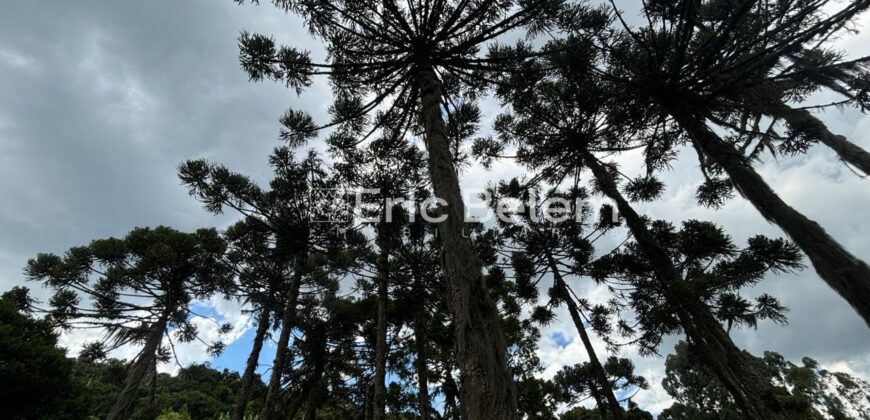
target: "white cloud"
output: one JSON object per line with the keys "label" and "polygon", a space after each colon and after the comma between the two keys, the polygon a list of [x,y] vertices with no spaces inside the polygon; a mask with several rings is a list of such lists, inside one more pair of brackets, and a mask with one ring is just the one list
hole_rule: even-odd
{"label": "white cloud", "polygon": [[[209,361],[211,357],[208,353],[206,343],[211,343],[219,340],[228,346],[235,342],[252,327],[252,317],[247,313],[243,313],[244,307],[238,303],[218,298],[213,298],[207,301],[194,302],[193,306],[198,309],[197,313],[210,318],[199,316],[194,317],[191,322],[197,327],[200,337],[205,343],[198,340],[182,343],[175,339],[174,333],[170,332],[176,356],[171,361],[158,365],[158,371],[176,374],[180,366],[186,366],[197,363],[203,363]],[[102,331],[94,329],[77,329],[63,333],[59,339],[59,344],[68,350],[68,355],[72,357],[77,356],[83,345],[90,342],[99,341],[103,335]],[[108,356],[116,358],[130,360],[136,357],[142,347],[129,345],[115,350]],[[232,331],[227,334],[221,335],[220,326],[225,323],[230,323],[233,327]],[[162,346],[170,347],[170,340],[164,336]],[[208,312],[214,312],[213,316]]]}

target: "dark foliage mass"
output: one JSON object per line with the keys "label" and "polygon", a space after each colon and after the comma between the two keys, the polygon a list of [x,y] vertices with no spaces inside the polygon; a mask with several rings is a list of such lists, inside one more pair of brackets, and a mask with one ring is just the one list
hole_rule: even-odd
{"label": "dark foliage mass", "polygon": [[[831,48],[831,40],[850,31],[870,0],[649,0],[636,4],[637,20],[610,1],[526,0],[272,0],[280,12],[298,15],[326,52],[324,61],[270,36],[245,31],[238,37],[241,67],[253,81],[272,80],[298,93],[322,81],[333,90],[328,121],[316,121],[306,110],[290,109],[279,117],[278,145],[267,159],[272,175],[265,185],[216,162],[190,160],[178,166],[179,181],[210,214],[234,214],[239,220],[225,228],[181,232],[169,227],[135,228],[121,238],[97,239],[59,255],[39,254],[28,262],[24,277],[52,291],[45,301],[34,300],[26,288],[10,289],[0,302],[0,418],[220,419],[653,419],[637,397],[654,386],[621,351],[629,348],[644,357],[657,357],[667,336],[683,339],[666,361],[662,386],[676,402],[658,415],[665,419],[820,419],[870,416],[870,384],[848,374],[828,372],[807,357],[798,366],[772,351],[752,356],[731,340],[734,329],[755,329],[763,321],[787,326],[788,303],[751,289],[769,276],[795,273],[808,265],[864,319],[870,321],[870,268],[817,224],[781,199],[755,168],[768,155],[787,160],[820,144],[832,150],[855,174],[870,174],[870,153],[828,129],[811,111],[829,107],[870,107],[869,57],[853,58]],[[744,245],[712,221],[654,220],[640,214],[634,204],[659,200],[669,188],[661,176],[682,153],[698,161],[697,204],[718,209],[741,196],[788,238],[750,237]],[[242,304],[253,333],[236,342],[248,355],[240,372],[218,371],[206,365],[181,366],[176,344],[193,342],[210,355],[220,354],[232,329],[197,308],[219,298]],[[527,174],[491,185],[484,197],[498,219],[494,222],[468,220],[459,178],[476,162],[488,169],[507,160],[522,166]],[[544,327],[560,325],[582,345],[585,360],[545,372],[538,349]],[[97,332],[73,360],[58,344],[59,333]],[[837,102],[815,106],[807,100],[820,90],[840,96]],[[486,116],[477,104],[485,98],[500,101],[499,113]],[[643,159],[638,167],[619,166],[630,153]],[[135,350],[130,360],[112,359],[121,348]],[[159,372],[170,362],[180,366],[176,376]],[[264,347],[276,349],[271,361],[261,358]]]}
{"label": "dark foliage mass", "polygon": [[28,303],[26,290],[18,288],[5,292],[0,302],[0,371],[0,399],[5,402],[0,409],[0,416],[7,418],[62,418],[66,415],[74,415],[77,411],[73,404],[66,403],[77,396],[71,382],[72,363],[66,359],[65,352],[56,347],[57,336],[50,321],[33,319],[22,313]]}
{"label": "dark foliage mass", "polygon": [[[123,360],[96,358],[94,353],[83,351],[77,359],[68,358],[65,350],[56,346],[57,338],[51,318],[39,319],[27,312],[27,290],[18,288],[5,293],[0,301],[0,316],[3,322],[0,338],[0,352],[3,362],[0,366],[0,395],[3,401],[2,416],[8,419],[81,419],[106,417],[124,390],[129,365]],[[184,412],[197,419],[212,419],[227,415],[232,407],[233,398],[240,386],[240,377],[238,373],[213,369],[206,365],[193,365],[181,369],[173,376],[163,373],[157,374],[138,387],[134,394],[133,409],[127,413],[129,419],[152,419],[168,412]],[[256,380],[250,406],[255,407],[261,404],[265,389],[261,381]]]}

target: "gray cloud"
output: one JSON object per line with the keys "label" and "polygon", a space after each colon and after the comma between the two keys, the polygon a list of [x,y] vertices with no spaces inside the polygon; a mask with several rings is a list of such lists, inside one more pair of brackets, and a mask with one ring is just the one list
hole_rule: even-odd
{"label": "gray cloud", "polygon": [[28,257],[44,250],[57,252],[100,236],[121,234],[134,226],[166,224],[186,229],[226,222],[206,215],[178,184],[174,167],[185,159],[207,157],[261,179],[267,178],[266,156],[276,144],[277,118],[286,106],[302,106],[322,118],[329,99],[321,85],[302,97],[269,84],[251,84],[238,66],[235,36],[247,28],[275,34],[279,39],[316,47],[296,18],[277,15],[273,8],[238,7],[231,2],[206,1],[129,3],[88,1],[75,3],[57,2],[19,2],[7,5],[0,21],[0,91],[6,99],[0,106],[0,244],[0,282],[4,288],[21,280],[20,271]]}

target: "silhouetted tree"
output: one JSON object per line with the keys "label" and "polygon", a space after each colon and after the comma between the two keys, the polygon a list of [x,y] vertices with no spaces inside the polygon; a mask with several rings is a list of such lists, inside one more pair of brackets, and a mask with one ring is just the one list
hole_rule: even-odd
{"label": "silhouetted tree", "polygon": [[308,86],[315,75],[328,75],[334,91],[333,122],[319,128],[306,113],[290,110],[281,118],[286,129],[281,136],[293,144],[299,144],[314,136],[319,129],[335,126],[361,135],[351,137],[357,145],[382,126],[421,129],[428,153],[429,174],[435,195],[446,203],[442,210],[447,218],[437,226],[443,246],[443,267],[451,295],[451,307],[456,335],[458,365],[462,373],[463,411],[469,419],[491,418],[516,419],[516,398],[505,356],[506,344],[498,325],[498,313],[483,283],[480,264],[463,234],[465,213],[455,164],[458,138],[450,138],[450,128],[443,118],[477,114],[472,105],[461,101],[460,91],[472,99],[492,82],[486,71],[511,71],[511,63],[526,57],[484,57],[478,53],[485,43],[524,25],[539,30],[562,2],[555,0],[469,2],[465,0],[414,0],[404,3],[391,0],[375,3],[357,0],[327,1],[302,1],[276,0],[274,5],[302,16],[311,32],[322,39],[329,54],[327,63],[313,63],[307,53],[291,47],[277,47],[270,37],[243,33],[240,39],[242,65],[254,81],[269,77],[299,91]]}
{"label": "silhouetted tree", "polygon": [[[649,224],[650,233],[669,255],[673,265],[682,278],[680,293],[686,298],[697,300],[726,327],[725,333],[729,333],[733,326],[757,327],[759,321],[767,319],[784,324],[786,309],[772,296],[763,293],[753,303],[739,294],[741,289],[755,285],[769,273],[791,272],[801,268],[799,250],[787,241],[757,236],[749,238],[747,248],[739,249],[722,229],[711,223],[691,220],[683,223],[681,230],[666,222],[658,221]],[[629,242],[624,246],[598,259],[592,263],[587,273],[610,285],[617,298],[633,308],[638,320],[637,327],[643,331],[643,338],[636,343],[650,353],[654,352],[663,336],[674,333],[674,328],[679,328],[680,323],[674,303],[668,301],[658,279],[650,269],[649,258],[636,242]]]}
{"label": "silhouetted tree", "polygon": [[273,322],[272,313],[282,313],[284,299],[288,297],[287,288],[292,271],[292,267],[288,258],[273,245],[276,241],[274,232],[265,225],[254,219],[245,219],[229,227],[224,235],[228,243],[227,262],[237,275],[237,283],[229,295],[253,306],[252,313],[256,314],[256,328],[250,352],[245,367],[232,415],[232,420],[240,420],[244,418],[251,386],[254,382],[260,354],[268,332]]}
{"label": "silhouetted tree", "polygon": [[410,146],[400,136],[402,131],[386,130],[385,136],[375,140],[364,151],[342,144],[342,135],[333,135],[332,152],[337,161],[335,165],[337,174],[346,187],[360,192],[361,215],[370,222],[364,223],[374,229],[374,243],[377,248],[377,255],[372,262],[376,272],[377,306],[376,341],[374,363],[374,420],[383,420],[385,416],[386,400],[386,364],[389,350],[387,344],[387,309],[391,284],[395,275],[391,260],[395,258],[393,254],[401,247],[402,235],[407,222],[408,209],[398,200],[404,200],[424,190],[424,158],[416,147]]}
{"label": "silhouetted tree", "polygon": [[366,312],[367,306],[356,300],[336,296],[339,289],[339,277],[327,276],[320,277],[320,286],[306,293],[300,303],[302,308],[294,332],[294,340],[289,352],[292,365],[286,365],[281,380],[287,384],[285,401],[279,411],[282,418],[294,418],[300,412],[305,419],[321,418],[319,411],[328,407],[340,410],[342,402],[351,402],[355,404],[343,417],[361,418],[359,410],[363,397],[358,391],[361,383],[371,384],[364,380],[365,365],[359,362],[362,357],[357,341],[363,324],[369,316]]}
{"label": "silhouetted tree", "polygon": [[[165,335],[173,350],[171,331],[182,343],[200,339],[198,326],[194,321],[198,315],[191,310],[192,300],[205,299],[231,287],[231,273],[222,260],[227,245],[214,229],[202,229],[194,233],[184,233],[163,226],[155,228],[136,228],[121,239],[113,238],[96,240],[87,246],[71,248],[63,257],[50,254],[40,254],[29,262],[25,271],[29,279],[41,281],[56,291],[50,302],[52,319],[66,327],[100,328],[106,332],[102,348],[104,352],[129,344],[143,343],[142,348],[130,367],[123,389],[107,418],[118,419],[125,416],[145,375],[163,353],[161,343]],[[211,354],[219,354],[223,348],[222,342],[207,343]],[[220,325],[221,332],[229,332],[231,325]]]}
{"label": "silhouetted tree", "polygon": [[413,204],[405,222],[400,245],[395,251],[393,266],[396,285],[393,291],[395,306],[394,315],[413,330],[413,335],[397,338],[397,366],[408,366],[397,374],[409,381],[417,380],[417,406],[419,419],[438,418],[432,408],[432,399],[430,395],[430,385],[435,386],[438,381],[434,379],[439,368],[436,364],[437,357],[432,357],[433,353],[452,352],[453,342],[446,327],[449,322],[445,288],[440,262],[440,246],[434,226],[422,218],[422,206],[429,194],[414,194]]}
{"label": "silhouetted tree", "polygon": [[[624,189],[633,200],[649,200],[657,198],[665,186],[655,178],[655,172],[666,166],[673,153],[659,143],[673,132],[661,129],[640,132],[638,136],[629,136],[637,131],[637,113],[646,110],[620,100],[612,100],[613,84],[605,77],[598,78],[592,67],[602,54],[595,46],[579,39],[552,42],[547,48],[554,52],[543,59],[541,63],[527,66],[525,72],[536,84],[522,89],[504,89],[498,93],[512,104],[512,113],[500,116],[494,125],[499,138],[479,141],[475,148],[478,155],[486,158],[501,155],[507,146],[514,147],[517,160],[538,172],[536,178],[558,185],[565,180],[579,177],[581,169],[587,168],[592,172],[594,189],[610,198],[629,229],[639,250],[645,255],[648,272],[656,282],[678,323],[672,327],[682,329],[702,350],[713,371],[722,377],[746,417],[765,418],[772,409],[762,401],[765,386],[754,380],[739,351],[710,311],[685,285],[685,280],[664,245],[660,244],[644,219],[636,212],[620,190],[616,180],[618,175],[629,179]],[[615,166],[602,163],[596,156],[596,152],[611,153],[641,148],[646,158],[647,174],[632,179],[622,174]],[[620,324],[620,329],[624,330],[630,325]]]}
{"label": "silhouetted tree", "polygon": [[28,289],[21,287],[16,287],[4,293],[0,299],[0,388],[0,398],[4,403],[0,405],[0,417],[11,419],[53,418],[84,416],[80,408],[68,402],[77,397],[77,390],[72,379],[73,363],[66,358],[65,351],[57,346],[57,334],[50,319],[35,319],[28,314],[34,302],[29,296]]}
{"label": "silhouetted tree", "polygon": [[[553,284],[550,290],[550,301],[545,305],[536,307],[532,316],[547,323],[553,316],[550,308],[561,303],[565,304],[589,358],[589,370],[595,383],[590,384],[589,390],[599,409],[605,417],[622,418],[622,410],[587,332],[585,311],[592,313],[597,318],[607,315],[607,309],[601,306],[593,307],[583,300],[578,301],[565,278],[581,272],[590,261],[594,252],[592,241],[607,231],[612,225],[598,223],[591,232],[586,232],[590,210],[585,203],[588,196],[584,189],[574,187],[568,193],[553,189],[542,193],[539,188],[523,186],[515,179],[492,190],[492,210],[500,215],[498,219],[502,234],[509,243],[504,243],[500,246],[511,253],[511,267],[518,285],[517,296],[536,297],[541,278],[546,275],[552,276]],[[499,208],[507,203],[507,198],[518,200],[523,204],[519,211]],[[601,322],[589,321],[594,325]]]}
{"label": "silhouetted tree", "polygon": [[[267,395],[260,418],[266,420],[273,418],[275,405],[279,398],[282,372],[297,310],[300,289],[304,280],[318,270],[341,270],[355,259],[343,253],[343,230],[348,222],[348,208],[340,196],[335,197],[335,179],[329,175],[322,163],[313,152],[298,160],[288,148],[278,147],[270,157],[270,163],[276,173],[270,184],[271,190],[263,190],[247,177],[233,172],[224,167],[203,161],[188,161],[179,167],[179,176],[192,194],[204,203],[207,210],[218,214],[228,207],[244,215],[249,221],[258,223],[270,230],[275,236],[276,252],[286,258],[292,268],[286,301],[281,311],[281,331]],[[314,258],[320,254],[331,255],[331,259]]]}
{"label": "silhouetted tree", "polygon": [[[570,366],[565,366],[557,372],[553,380],[571,406],[591,395],[597,400],[602,398],[595,395],[602,392],[598,369],[590,361]],[[622,394],[629,394],[622,400],[629,400],[639,391],[648,387],[647,383],[645,378],[634,374],[634,365],[629,359],[609,357],[601,369],[606,379],[605,385],[610,393],[618,392]],[[618,411],[608,410],[599,410],[603,419],[610,418],[632,418],[631,416],[623,414],[621,408],[617,406]]]}
{"label": "silhouetted tree", "polygon": [[[679,130],[697,153],[702,167],[727,175],[727,182],[706,186],[723,193],[729,192],[732,184],[769,221],[778,225],[806,253],[820,277],[852,305],[865,320],[870,324],[870,267],[845,249],[818,224],[784,202],[754,169],[749,158],[709,127],[707,121],[716,121],[717,112],[740,113],[741,108],[735,109],[727,102],[736,96],[738,104],[747,102],[744,95],[753,88],[766,89],[762,81],[783,77],[775,71],[789,55],[799,54],[811,42],[821,43],[869,7],[870,0],[851,1],[828,12],[825,8],[832,1],[822,0],[763,2],[746,0],[725,6],[721,0],[651,2],[642,9],[649,23],[639,28],[629,28],[614,5],[614,16],[621,21],[623,30],[615,33],[596,32],[601,47],[607,50],[606,58],[593,67],[613,83],[614,97],[631,104],[645,104],[637,114],[646,121],[646,127],[659,127],[660,131]],[[682,142],[668,136],[653,143],[662,151],[671,151]]]}

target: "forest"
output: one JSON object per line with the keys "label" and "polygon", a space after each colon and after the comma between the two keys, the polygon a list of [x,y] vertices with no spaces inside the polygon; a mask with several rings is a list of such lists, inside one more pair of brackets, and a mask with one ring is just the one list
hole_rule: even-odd
{"label": "forest", "polygon": [[[276,20],[297,17],[326,53],[323,57],[251,27],[237,35],[241,77],[300,95],[319,82],[330,86],[329,120],[319,120],[314,109],[292,108],[279,115],[273,152],[261,158],[268,182],[216,161],[193,157],[177,164],[176,182],[208,214],[235,219],[230,225],[186,231],[167,226],[122,226],[126,235],[85,239],[65,252],[31,255],[19,283],[0,297],[0,417],[7,419],[358,419],[362,420],[409,419],[870,419],[870,383],[859,375],[827,369],[811,355],[791,361],[774,348],[756,355],[742,348],[734,333],[771,324],[788,331],[791,302],[755,289],[772,276],[808,272],[838,296],[838,301],[870,325],[870,266],[821,225],[785,200],[758,168],[763,159],[798,160],[812,149],[829,150],[849,177],[870,177],[870,154],[856,140],[834,132],[818,113],[870,108],[870,56],[852,56],[834,46],[837,39],[858,33],[870,0],[646,0],[630,5],[607,0],[235,0],[239,9],[272,7]],[[781,235],[736,240],[717,220],[660,220],[644,215],[643,205],[661,200],[669,185],[662,178],[687,149],[694,160],[692,202],[715,211],[734,201],[747,201],[753,217],[770,223]],[[539,346],[543,331],[561,316],[582,345],[585,361],[544,371]],[[467,218],[472,206],[462,182],[474,164],[486,169],[503,162],[519,165],[523,172],[474,192],[486,217]],[[181,361],[180,345],[202,343],[211,358],[220,356],[230,344],[244,345],[245,360],[237,371]],[[236,302],[250,318],[250,334],[237,341],[233,324],[215,321],[199,304],[212,298]],[[660,385],[674,402],[662,410],[637,404],[636,396]],[[636,368],[639,358],[659,358],[666,376],[649,379]],[[73,350],[60,344],[62,335],[85,331],[97,338]],[[493,115],[480,106],[485,100],[499,103]],[[820,104],[815,99],[820,92],[838,99]],[[36,289],[49,290],[49,299],[34,298]],[[583,295],[592,285],[602,293]]]}

